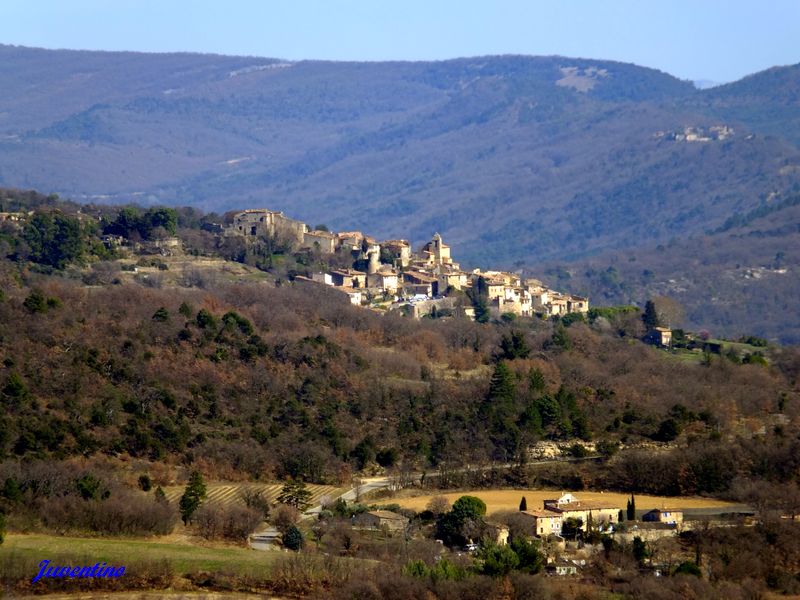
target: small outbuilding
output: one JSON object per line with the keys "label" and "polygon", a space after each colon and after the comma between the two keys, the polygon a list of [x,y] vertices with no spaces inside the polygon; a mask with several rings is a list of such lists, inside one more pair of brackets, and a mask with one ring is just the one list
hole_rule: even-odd
{"label": "small outbuilding", "polygon": [[664,508],[660,509],[654,509],[646,513],[642,517],[642,521],[660,523],[675,526],[682,524],[683,520],[683,511],[676,509],[669,509]]}

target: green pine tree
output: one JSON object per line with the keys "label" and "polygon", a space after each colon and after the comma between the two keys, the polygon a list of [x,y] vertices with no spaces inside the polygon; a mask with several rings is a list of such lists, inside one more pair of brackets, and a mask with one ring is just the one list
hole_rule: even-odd
{"label": "green pine tree", "polygon": [[291,479],[286,482],[277,498],[278,503],[286,504],[294,507],[301,512],[310,506],[310,501],[312,494],[306,487],[304,481]]}
{"label": "green pine tree", "polygon": [[294,525],[292,525],[283,536],[283,545],[288,549],[295,551],[299,551],[304,545],[304,538],[301,531]]}
{"label": "green pine tree", "polygon": [[496,401],[512,402],[514,398],[515,388],[514,375],[505,362],[500,361],[496,366],[490,382],[489,399]]}
{"label": "green pine tree", "polygon": [[191,475],[189,481],[179,502],[179,507],[184,524],[188,524],[191,520],[192,516],[206,498],[206,487],[200,472],[194,471]]}

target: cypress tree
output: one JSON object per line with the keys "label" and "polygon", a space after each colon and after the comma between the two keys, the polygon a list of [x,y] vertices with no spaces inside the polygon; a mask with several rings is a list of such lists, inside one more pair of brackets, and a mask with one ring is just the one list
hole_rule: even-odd
{"label": "cypress tree", "polygon": [[652,329],[656,327],[660,326],[660,322],[654,302],[652,300],[648,300],[646,303],[644,312],[642,316],[642,320],[648,330]]}
{"label": "cypress tree", "polygon": [[636,515],[635,498],[633,494],[631,494],[631,498],[628,502],[627,509],[627,520],[632,521],[636,520]]}
{"label": "cypress tree", "polygon": [[519,510],[522,511],[526,511],[527,509],[527,501],[525,496],[522,496],[522,498],[519,506]]}

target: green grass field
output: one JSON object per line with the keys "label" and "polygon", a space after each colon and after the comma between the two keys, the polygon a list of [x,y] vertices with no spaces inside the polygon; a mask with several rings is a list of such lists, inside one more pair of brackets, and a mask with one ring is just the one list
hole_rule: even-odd
{"label": "green grass field", "polygon": [[163,542],[155,540],[62,537],[37,534],[9,534],[0,549],[0,556],[14,555],[23,560],[34,560],[35,564],[44,559],[64,561],[68,559],[74,564],[89,565],[104,561],[116,565],[129,565],[167,560],[171,563],[177,574],[205,571],[218,573],[251,574],[262,572],[279,557],[283,556],[283,552],[266,552],[227,546],[202,547],[186,543]]}

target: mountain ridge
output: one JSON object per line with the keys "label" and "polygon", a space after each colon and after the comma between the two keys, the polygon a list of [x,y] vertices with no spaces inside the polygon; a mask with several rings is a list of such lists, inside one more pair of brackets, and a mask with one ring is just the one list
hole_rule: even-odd
{"label": "mountain ridge", "polygon": [[[800,65],[773,68],[710,90],[696,90],[693,84],[657,70],[619,62],[561,57],[494,56],[439,61],[342,63],[212,55],[64,52],[0,46],[0,79],[7,93],[0,99],[0,186],[38,189],[89,202],[190,205],[217,212],[259,206],[282,210],[308,223],[325,223],[336,229],[362,229],[383,238],[404,237],[417,244],[439,230],[465,265],[534,269],[540,265],[585,260],[611,252],[641,250],[709,234],[737,216],[756,212],[773,198],[788,198],[800,189],[800,111],[796,111]],[[747,237],[756,257],[760,240]],[[795,214],[782,212],[792,223]]]}

